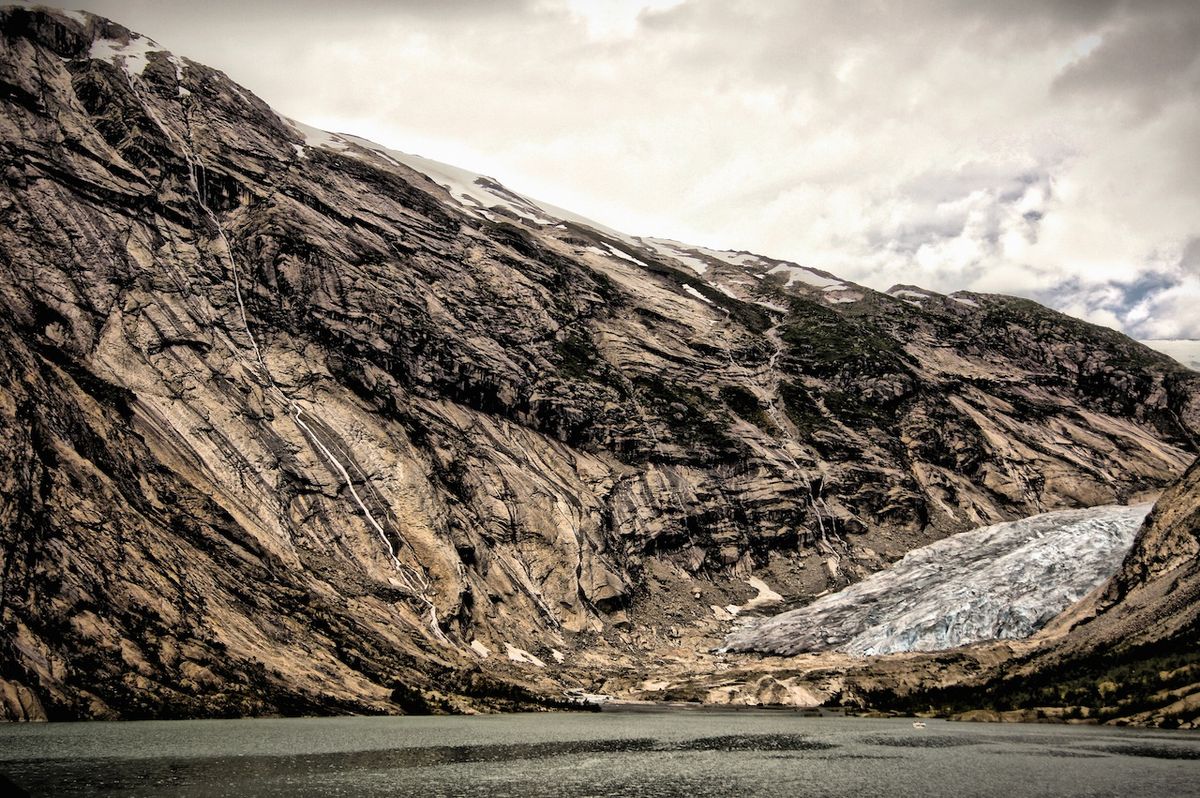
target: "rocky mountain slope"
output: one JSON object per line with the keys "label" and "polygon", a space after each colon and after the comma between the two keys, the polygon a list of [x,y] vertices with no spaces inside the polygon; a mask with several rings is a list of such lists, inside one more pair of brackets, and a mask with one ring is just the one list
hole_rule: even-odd
{"label": "rocky mountain slope", "polygon": [[752,574],[791,601],[844,585],[947,533],[1058,508],[1124,502],[1169,483],[1194,457],[1200,421],[1200,375],[1118,334],[1007,296],[932,293],[904,285],[883,294],[792,263],[620,234],[511,192],[490,179],[286,120],[225,76],[97,16],[12,7],[0,10],[0,484],[0,691],[8,716],[147,717],[330,711],[386,712],[507,706],[590,681],[610,666],[651,667],[657,650],[719,632],[724,605],[745,603]]}

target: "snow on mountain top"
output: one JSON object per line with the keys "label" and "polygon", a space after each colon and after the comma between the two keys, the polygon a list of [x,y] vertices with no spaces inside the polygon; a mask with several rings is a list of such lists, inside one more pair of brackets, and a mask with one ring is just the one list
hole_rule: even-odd
{"label": "snow on mountain top", "polygon": [[703,276],[710,269],[710,264],[696,257],[688,252],[689,247],[679,242],[668,239],[649,237],[639,239],[647,246],[661,254],[679,261],[693,270],[699,275]]}
{"label": "snow on mountain top", "polygon": [[302,135],[305,141],[305,145],[311,147],[322,147],[341,151],[348,150],[348,144],[341,136],[324,131],[294,120],[282,116],[279,118]]}
{"label": "snow on mountain top", "polygon": [[762,259],[760,256],[741,251],[737,252],[701,250],[715,257],[719,257],[734,265],[743,266],[760,262]]}
{"label": "snow on mountain top", "polygon": [[930,299],[932,295],[919,290],[905,287],[893,287],[886,292],[893,297],[921,300]]}
{"label": "snow on mountain top", "polygon": [[90,20],[92,15],[88,12],[80,10],[51,9],[64,16],[82,24],[87,24]]}
{"label": "snow on mountain top", "polygon": [[140,76],[148,64],[148,54],[152,52],[165,52],[164,48],[155,41],[136,33],[131,33],[127,42],[103,38],[93,41],[88,57],[95,60],[109,60],[122,67],[132,76]]}
{"label": "snow on mountain top", "polygon": [[773,274],[782,273],[787,275],[787,281],[785,285],[789,287],[795,283],[799,282],[819,288],[824,288],[836,286],[845,286],[842,281],[832,277],[821,274],[815,270],[800,266],[780,264],[768,270],[767,274]]}
{"label": "snow on mountain top", "polygon": [[991,639],[1014,639],[1028,636],[1110,577],[1117,571],[1151,505],[1110,506],[1052,512],[964,532],[912,551],[889,568],[807,606],[734,631],[726,640],[731,649],[791,653],[832,649],[860,655],[939,650]]}
{"label": "snow on mountain top", "polygon": [[486,212],[489,208],[500,207],[539,224],[550,225],[556,220],[545,218],[545,211],[532,201],[506,189],[495,179],[424,157],[394,150],[357,136],[343,135],[343,139],[373,152],[394,164],[406,166],[424,175],[447,191],[453,199],[469,211]]}
{"label": "snow on mountain top", "polygon": [[1188,339],[1148,339],[1139,342],[1174,359],[1183,365],[1193,370],[1200,371],[1200,340]]}
{"label": "snow on mountain top", "polygon": [[614,256],[635,264],[641,266],[646,267],[646,264],[642,261],[635,258],[621,250],[605,243],[605,247],[610,254]]}
{"label": "snow on mountain top", "polygon": [[[492,219],[491,209],[501,209],[539,225],[562,227],[560,222],[573,223],[593,230],[635,250],[649,251],[681,263],[704,279],[714,261],[745,269],[762,266],[774,261],[743,251],[729,251],[695,247],[666,238],[630,236],[553,205],[534,200],[509,190],[493,178],[420,156],[394,150],[356,135],[331,133],[282,116],[282,120],[302,136],[307,147],[320,147],[351,155],[364,154],[380,158],[394,165],[407,167],[424,175],[447,191],[451,198],[469,213]],[[787,272],[787,287],[797,282],[820,288],[838,290],[848,287],[843,281],[814,269],[779,263],[767,273]],[[606,252],[595,248],[596,253],[610,255],[644,267],[648,265],[624,250],[602,241]],[[831,300],[834,304],[858,300],[859,296]],[[304,157],[303,148],[297,150],[299,156]],[[698,298],[710,301],[697,293]]]}
{"label": "snow on mountain top", "polygon": [[[715,262],[751,271],[750,276],[762,279],[758,270],[774,262],[767,274],[786,273],[786,287],[798,283],[835,293],[825,298],[831,304],[844,304],[861,300],[861,293],[836,294],[853,287],[835,276],[812,268],[783,263],[744,251],[720,250],[692,246],[667,238],[630,236],[553,205],[535,200],[511,191],[492,178],[424,157],[391,149],[370,140],[349,134],[330,133],[291,119],[279,117],[303,137],[306,147],[321,147],[354,156],[379,158],[393,165],[406,167],[424,175],[447,192],[451,198],[467,212],[488,219],[495,219],[490,210],[500,210],[539,225],[563,228],[565,223],[588,228],[620,244],[629,246],[629,251],[601,240],[603,248],[589,247],[595,253],[619,258],[643,267],[648,265],[628,251],[655,253],[680,263],[693,271],[708,284],[715,285],[708,275]],[[689,286],[689,292],[706,302],[711,301]],[[785,309],[762,302],[757,303],[781,311]],[[304,157],[304,149],[297,147],[298,157]],[[721,288],[731,296],[737,296],[726,288]]]}
{"label": "snow on mountain top", "polygon": [[694,251],[705,256],[739,267],[744,267],[761,263],[763,258],[755,254],[741,251],[715,250],[703,247],[691,247]]}
{"label": "snow on mountain top", "polygon": [[553,225],[557,219],[547,218],[547,210],[529,199],[510,191],[492,178],[431,159],[391,149],[370,140],[350,134],[331,133],[285,117],[280,118],[304,137],[306,146],[326,148],[353,155],[356,147],[395,166],[406,167],[424,175],[445,190],[455,202],[469,212],[487,218],[493,218],[488,209],[500,208],[541,225]]}
{"label": "snow on mountain top", "polygon": [[539,200],[528,200],[533,202],[550,216],[563,221],[589,228],[636,248],[643,248],[644,244],[639,239],[606,226],[580,215],[552,204]]}

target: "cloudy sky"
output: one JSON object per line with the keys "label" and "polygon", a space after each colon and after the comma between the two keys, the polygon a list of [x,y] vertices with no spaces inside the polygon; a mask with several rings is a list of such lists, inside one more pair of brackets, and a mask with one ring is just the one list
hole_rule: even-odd
{"label": "cloudy sky", "polygon": [[515,189],[627,231],[788,258],[881,289],[901,281],[947,292],[959,289],[1018,293],[1143,338],[1200,337],[1200,2],[1034,1],[887,2],[719,0],[347,0],[338,2],[93,0],[87,8],[153,37],[171,50],[222,69],[288,116],[490,174]]}

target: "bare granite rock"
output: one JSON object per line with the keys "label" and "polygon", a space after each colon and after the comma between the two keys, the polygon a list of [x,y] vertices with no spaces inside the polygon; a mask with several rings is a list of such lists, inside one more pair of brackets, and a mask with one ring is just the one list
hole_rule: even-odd
{"label": "bare granite rock", "polygon": [[[784,261],[623,235],[512,193],[489,179],[288,121],[223,75],[94,15],[5,7],[0,16],[0,544],[0,676],[10,717],[39,705],[48,718],[197,716],[324,712],[460,711],[520,705],[607,674],[651,670],[657,653],[720,638],[730,612],[754,597],[753,575],[789,602],[856,581],[915,547],[960,530],[1058,508],[1130,501],[1173,480],[1194,457],[1200,420],[1200,376],[1122,336],[1014,298],[990,295],[890,296]],[[8,697],[21,684],[33,699]]]}

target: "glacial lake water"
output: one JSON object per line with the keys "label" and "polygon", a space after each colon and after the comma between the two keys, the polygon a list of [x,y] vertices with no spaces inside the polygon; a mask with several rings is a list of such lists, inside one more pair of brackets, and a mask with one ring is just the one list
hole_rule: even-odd
{"label": "glacial lake water", "polygon": [[0,725],[0,773],[32,795],[241,796],[481,796],[535,798],[542,796],[675,798],[839,796],[900,798],[942,796],[1200,796],[1200,734],[1073,726],[976,724],[929,721],[926,729],[914,729],[908,719],[806,718],[793,713],[677,711],[649,713],[553,713],[467,717],[347,718]]}

